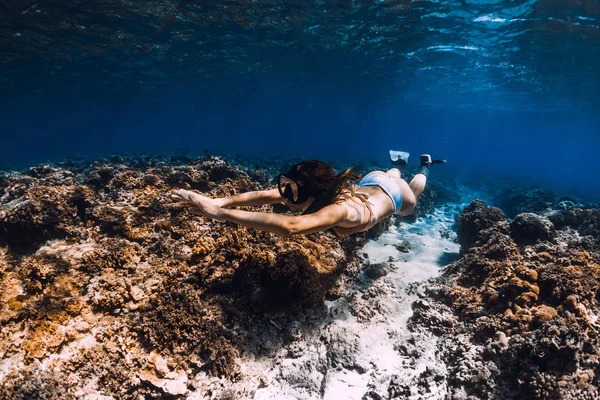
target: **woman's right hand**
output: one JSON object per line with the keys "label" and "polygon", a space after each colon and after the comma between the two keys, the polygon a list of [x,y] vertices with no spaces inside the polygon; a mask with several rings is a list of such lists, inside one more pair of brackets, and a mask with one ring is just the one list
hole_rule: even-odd
{"label": "woman's right hand", "polygon": [[183,201],[195,207],[194,214],[200,214],[215,219],[220,219],[222,215],[221,207],[218,204],[217,199],[212,199],[192,191],[180,189],[173,195],[177,199]]}

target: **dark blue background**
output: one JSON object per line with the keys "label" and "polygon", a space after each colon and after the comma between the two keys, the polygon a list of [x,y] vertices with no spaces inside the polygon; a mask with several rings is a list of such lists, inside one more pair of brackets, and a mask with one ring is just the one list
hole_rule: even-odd
{"label": "dark blue background", "polygon": [[442,168],[460,180],[469,177],[483,180],[532,178],[565,194],[585,194],[600,198],[598,153],[600,149],[600,3],[587,1],[567,4],[553,0],[496,2],[474,0],[467,3],[387,0],[378,2],[340,2],[246,1],[172,4],[153,2],[68,3],[68,8],[47,0],[5,4],[0,17],[0,167],[25,167],[37,162],[75,156],[93,157],[128,152],[170,153],[181,147],[196,153],[225,152],[245,155],[320,158],[350,163],[375,160],[385,164],[388,149],[408,150],[416,156],[425,151],[452,161]]}
{"label": "dark blue background", "polygon": [[6,98],[2,105],[1,124],[1,153],[4,163],[34,162],[78,155],[96,156],[127,152],[148,152],[167,153],[179,148],[189,148],[192,152],[225,151],[252,156],[274,156],[343,159],[350,161],[386,160],[387,149],[406,149],[416,155],[423,152],[450,159],[449,170],[459,174],[481,175],[481,179],[493,179],[499,174],[534,178],[564,190],[593,195],[600,195],[598,154],[600,147],[598,118],[592,110],[536,111],[416,107],[376,82],[325,82],[306,80],[293,82],[269,81],[268,77],[255,76],[253,82],[223,82],[187,89],[183,86],[146,88],[135,85],[115,91],[91,84],[77,90],[39,86]]}

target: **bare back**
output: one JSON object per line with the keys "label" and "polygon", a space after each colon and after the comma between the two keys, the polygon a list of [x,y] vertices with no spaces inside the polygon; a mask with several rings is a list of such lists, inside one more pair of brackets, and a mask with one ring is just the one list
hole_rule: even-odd
{"label": "bare back", "polygon": [[[394,210],[393,204],[387,195],[380,189],[376,187],[357,187],[354,195],[350,195],[338,204],[346,208],[347,212],[347,216],[344,220],[339,222],[333,229],[340,235],[346,235],[367,230],[386,217],[392,214]],[[356,194],[361,194],[365,196],[357,196]]]}
{"label": "bare back", "polygon": [[[347,218],[336,225],[335,229],[339,234],[344,235],[364,231],[369,229],[383,219],[384,219],[395,213],[394,204],[389,195],[377,186],[356,186],[353,193],[365,195],[361,196],[351,195],[339,204],[347,208]],[[407,183],[401,178],[400,173],[397,169],[392,169],[385,173],[399,186],[403,198],[402,205],[398,215],[409,215],[414,208],[416,202],[414,194]],[[366,202],[360,198],[361,197],[366,197]]]}

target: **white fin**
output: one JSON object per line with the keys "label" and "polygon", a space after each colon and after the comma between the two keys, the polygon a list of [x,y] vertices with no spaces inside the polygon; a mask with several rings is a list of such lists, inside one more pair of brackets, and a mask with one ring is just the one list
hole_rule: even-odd
{"label": "white fin", "polygon": [[390,150],[389,151],[390,159],[393,163],[398,161],[401,160],[405,161],[407,164],[410,153],[402,151]]}

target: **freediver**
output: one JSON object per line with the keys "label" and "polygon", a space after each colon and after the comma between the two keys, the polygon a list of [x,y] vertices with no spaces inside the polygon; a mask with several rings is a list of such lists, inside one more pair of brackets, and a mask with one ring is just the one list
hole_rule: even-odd
{"label": "freediver", "polygon": [[[191,213],[219,220],[237,223],[256,229],[286,236],[296,234],[307,234],[332,229],[337,235],[347,235],[368,230],[382,220],[394,214],[408,216],[413,212],[425,188],[430,167],[434,164],[447,162],[443,160],[433,160],[428,153],[420,156],[420,168],[409,184],[402,177],[402,170],[408,163],[409,153],[400,151],[390,150],[390,160],[396,167],[385,172],[378,170],[370,172],[362,178],[350,169],[337,174],[330,164],[315,160],[306,160],[292,166],[289,171],[278,175],[278,186],[272,189],[248,192],[228,197],[218,198],[210,198],[189,190],[178,190],[173,197],[192,206]],[[291,211],[303,213],[295,216],[274,213],[237,210],[230,207],[243,206],[255,206],[285,202]]]}

